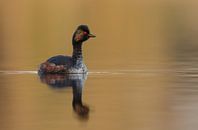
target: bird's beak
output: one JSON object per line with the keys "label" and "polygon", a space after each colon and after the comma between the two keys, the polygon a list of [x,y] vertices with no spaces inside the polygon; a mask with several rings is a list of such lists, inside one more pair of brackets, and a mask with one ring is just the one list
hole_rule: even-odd
{"label": "bird's beak", "polygon": [[89,39],[90,38],[92,38],[96,37],[96,36],[92,34],[88,34]]}

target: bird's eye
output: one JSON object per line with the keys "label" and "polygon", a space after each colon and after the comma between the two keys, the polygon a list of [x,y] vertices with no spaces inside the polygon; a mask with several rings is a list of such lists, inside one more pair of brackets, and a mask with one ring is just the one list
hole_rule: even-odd
{"label": "bird's eye", "polygon": [[83,32],[84,36],[85,35],[89,34],[87,32]]}

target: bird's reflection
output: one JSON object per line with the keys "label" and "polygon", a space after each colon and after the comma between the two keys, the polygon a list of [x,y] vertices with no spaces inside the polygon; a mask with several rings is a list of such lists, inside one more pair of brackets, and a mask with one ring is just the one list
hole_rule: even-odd
{"label": "bird's reflection", "polygon": [[82,99],[82,89],[84,85],[84,83],[87,77],[87,74],[39,74],[41,82],[46,84],[51,87],[55,89],[59,89],[67,87],[72,87],[73,91],[73,99],[72,103],[73,109],[80,119],[88,119],[89,112],[89,108],[88,106],[83,104]]}

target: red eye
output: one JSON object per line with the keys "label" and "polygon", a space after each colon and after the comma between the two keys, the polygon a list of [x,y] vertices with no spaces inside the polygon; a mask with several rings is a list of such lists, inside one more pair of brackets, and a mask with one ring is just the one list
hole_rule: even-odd
{"label": "red eye", "polygon": [[83,32],[84,36],[85,35],[89,34],[87,32]]}

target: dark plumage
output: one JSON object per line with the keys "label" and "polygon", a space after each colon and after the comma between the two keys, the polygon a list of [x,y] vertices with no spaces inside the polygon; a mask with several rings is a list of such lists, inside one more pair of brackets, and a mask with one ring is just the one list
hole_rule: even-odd
{"label": "dark plumage", "polygon": [[41,64],[39,69],[39,73],[57,73],[55,74],[62,73],[87,73],[87,69],[85,64],[83,63],[82,50],[82,46],[83,42],[89,39],[90,38],[95,37],[94,35],[90,34],[90,33],[89,29],[87,25],[80,25],[76,30],[74,33],[72,38],[73,52],[72,56],[66,56],[60,55],[49,58],[48,60]]}

